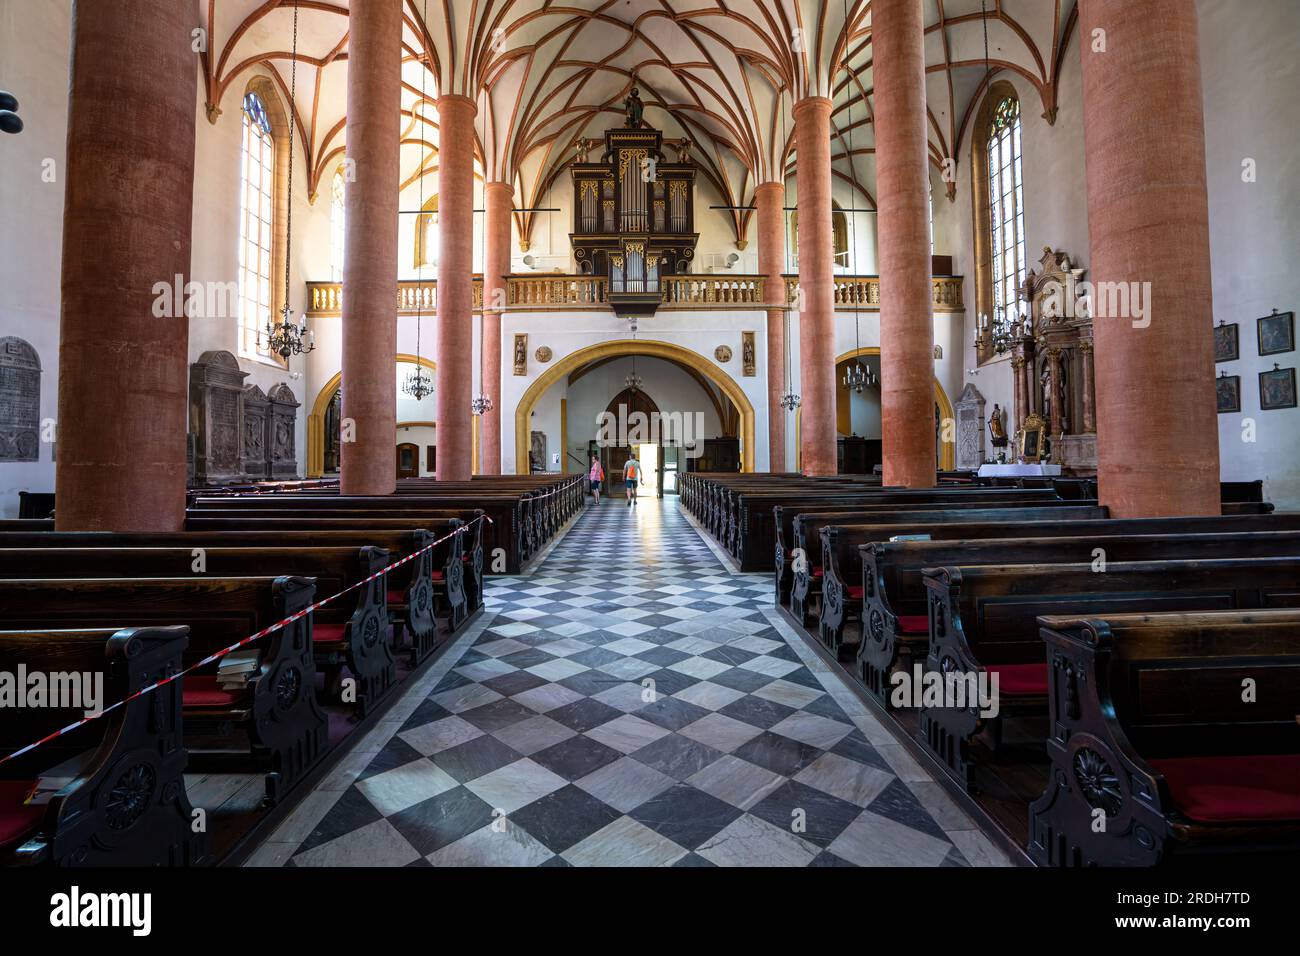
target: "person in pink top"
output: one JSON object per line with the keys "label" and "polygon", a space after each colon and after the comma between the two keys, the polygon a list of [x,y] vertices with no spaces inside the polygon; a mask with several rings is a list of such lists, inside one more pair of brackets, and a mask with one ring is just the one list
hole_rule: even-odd
{"label": "person in pink top", "polygon": [[593,495],[595,504],[599,505],[601,488],[605,477],[603,467],[598,457],[593,455],[589,474],[591,495]]}

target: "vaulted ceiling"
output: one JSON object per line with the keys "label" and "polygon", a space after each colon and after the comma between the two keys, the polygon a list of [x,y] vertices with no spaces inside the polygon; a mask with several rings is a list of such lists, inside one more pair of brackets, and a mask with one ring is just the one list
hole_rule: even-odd
{"label": "vaulted ceiling", "polygon": [[[405,183],[436,172],[438,141],[436,99],[443,93],[461,93],[478,101],[476,172],[485,179],[513,182],[520,205],[536,207],[573,158],[576,139],[601,137],[605,129],[621,122],[622,102],[635,81],[646,104],[646,119],[672,139],[689,139],[702,173],[728,205],[750,205],[756,185],[794,171],[792,104],[809,94],[833,97],[833,172],[856,192],[855,202],[873,208],[875,172],[872,120],[871,2],[865,0],[404,0],[402,169]],[[206,0],[209,46],[202,63],[210,120],[221,122],[218,108],[233,113],[252,73],[270,73],[288,102],[291,83],[311,192],[344,156],[349,0],[296,0],[258,0]],[[1046,122],[1055,119],[1058,76],[1077,17],[1076,0],[924,0],[930,152],[936,171],[961,148],[984,87],[1002,71],[1014,71],[1037,90]],[[746,232],[748,212],[732,213],[738,237]],[[517,218],[523,236],[531,230],[528,213]],[[296,59],[292,52],[294,16],[298,22]]]}

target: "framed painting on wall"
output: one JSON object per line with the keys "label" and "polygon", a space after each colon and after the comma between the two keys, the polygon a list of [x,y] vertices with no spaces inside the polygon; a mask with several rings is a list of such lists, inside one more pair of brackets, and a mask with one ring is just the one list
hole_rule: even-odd
{"label": "framed painting on wall", "polygon": [[1259,318],[1257,322],[1258,353],[1261,356],[1295,351],[1294,312],[1279,313],[1275,310],[1272,315]]}
{"label": "framed painting on wall", "polygon": [[1241,412],[1240,395],[1240,376],[1230,376],[1225,373],[1220,375],[1216,380],[1216,392],[1217,412],[1221,414]]}
{"label": "framed painting on wall", "polygon": [[1281,369],[1275,363],[1274,370],[1259,373],[1260,401],[1261,410],[1273,410],[1297,407],[1297,389],[1296,368]]}
{"label": "framed painting on wall", "polygon": [[1239,360],[1239,327],[1237,323],[1227,324],[1222,321],[1214,329],[1214,337],[1215,359],[1216,363]]}

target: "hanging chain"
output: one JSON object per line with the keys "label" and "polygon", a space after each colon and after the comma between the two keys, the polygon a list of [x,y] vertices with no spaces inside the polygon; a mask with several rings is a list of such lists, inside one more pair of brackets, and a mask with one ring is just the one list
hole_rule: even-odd
{"label": "hanging chain", "polygon": [[292,237],[293,181],[294,159],[294,146],[296,123],[296,69],[298,30],[298,0],[293,1],[293,26],[291,58],[290,110],[288,137],[289,137],[287,188],[286,238],[285,243],[285,269],[284,324],[288,324],[290,293],[291,287],[291,258],[290,253]]}

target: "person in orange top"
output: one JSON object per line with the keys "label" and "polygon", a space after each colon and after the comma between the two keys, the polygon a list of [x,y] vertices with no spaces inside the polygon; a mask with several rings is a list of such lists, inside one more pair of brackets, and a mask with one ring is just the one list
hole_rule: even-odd
{"label": "person in orange top", "polygon": [[593,456],[589,473],[590,487],[590,491],[594,498],[594,503],[599,505],[601,489],[605,475],[603,468],[598,456]]}
{"label": "person in orange top", "polygon": [[629,507],[635,504],[637,499],[637,486],[642,483],[641,474],[641,464],[634,455],[625,462],[623,473],[626,486],[627,502]]}

